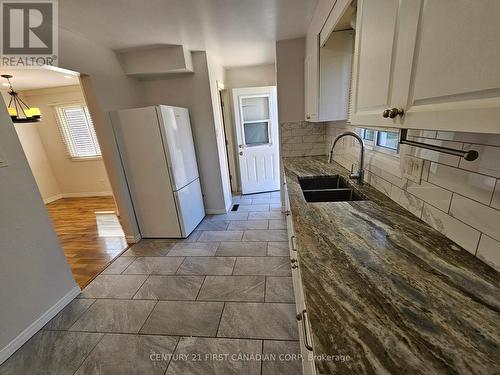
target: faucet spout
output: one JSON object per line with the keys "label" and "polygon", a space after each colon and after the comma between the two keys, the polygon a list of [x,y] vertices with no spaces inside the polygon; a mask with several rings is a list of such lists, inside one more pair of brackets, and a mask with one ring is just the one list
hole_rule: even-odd
{"label": "faucet spout", "polygon": [[334,149],[338,141],[342,138],[347,136],[351,136],[358,140],[360,147],[360,153],[359,168],[357,173],[353,173],[351,169],[350,179],[357,179],[359,184],[363,184],[364,168],[364,157],[365,147],[363,139],[357,134],[353,132],[348,131],[343,133],[336,137],[332,144],[329,154],[328,163],[331,163],[333,156]]}

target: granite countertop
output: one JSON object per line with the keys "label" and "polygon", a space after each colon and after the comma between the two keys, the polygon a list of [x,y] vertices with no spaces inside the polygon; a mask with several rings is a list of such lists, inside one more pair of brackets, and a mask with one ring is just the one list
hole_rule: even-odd
{"label": "granite countertop", "polygon": [[[336,163],[328,164],[325,157],[283,158],[306,305],[310,323],[317,370],[322,374],[500,374],[500,274],[460,247],[372,187],[351,182],[354,189],[367,197],[367,201],[311,203],[305,201],[297,177],[339,174],[347,177],[348,171]],[[320,360],[320,355],[342,355],[345,360]]]}

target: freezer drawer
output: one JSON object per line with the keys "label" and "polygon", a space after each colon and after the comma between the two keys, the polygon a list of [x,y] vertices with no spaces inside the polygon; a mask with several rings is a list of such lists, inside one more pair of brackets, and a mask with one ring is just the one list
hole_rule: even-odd
{"label": "freezer drawer", "polygon": [[200,183],[199,179],[196,179],[188,185],[174,193],[182,235],[183,238],[187,238],[198,225],[205,216],[205,212]]}

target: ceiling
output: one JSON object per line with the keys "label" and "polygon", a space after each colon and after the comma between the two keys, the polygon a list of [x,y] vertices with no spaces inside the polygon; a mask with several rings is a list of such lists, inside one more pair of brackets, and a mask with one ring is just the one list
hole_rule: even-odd
{"label": "ceiling", "polygon": [[182,44],[191,50],[206,50],[211,54],[216,56],[225,67],[265,64],[275,62],[275,41],[303,36],[317,0],[149,0],[145,1],[129,0],[65,0],[59,2],[60,27],[82,34],[88,38],[116,50],[155,44]]}
{"label": "ceiling", "polygon": [[[14,89],[19,91],[53,87],[66,86],[79,84],[78,76],[64,71],[57,71],[46,69],[32,69],[34,68],[19,70],[12,69],[8,70],[0,67],[0,74],[10,74],[14,76],[10,80]],[[0,77],[0,89],[5,90],[9,88],[9,87],[3,84],[8,82],[5,78]]]}

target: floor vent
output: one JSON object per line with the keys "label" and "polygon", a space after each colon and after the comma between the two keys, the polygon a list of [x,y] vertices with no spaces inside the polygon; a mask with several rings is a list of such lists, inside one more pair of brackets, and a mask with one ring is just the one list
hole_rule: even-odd
{"label": "floor vent", "polygon": [[234,204],[231,210],[232,211],[237,211],[239,207],[239,204]]}

